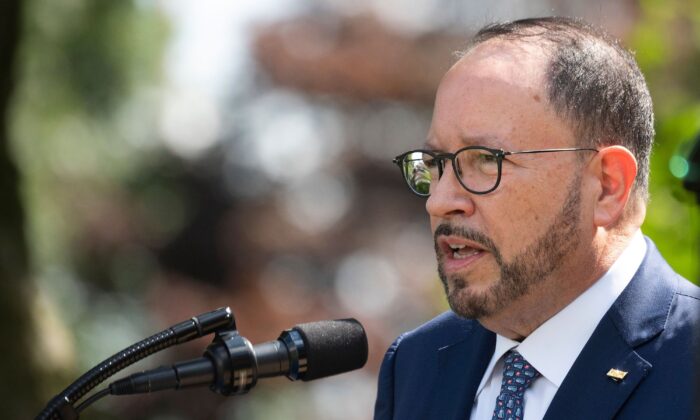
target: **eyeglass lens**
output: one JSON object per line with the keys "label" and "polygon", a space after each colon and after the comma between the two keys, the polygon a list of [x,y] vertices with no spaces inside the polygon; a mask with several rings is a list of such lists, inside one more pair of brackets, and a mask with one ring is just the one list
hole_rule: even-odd
{"label": "eyeglass lens", "polygon": [[[499,173],[498,157],[492,152],[486,149],[475,148],[461,150],[455,157],[456,166],[453,170],[466,188],[476,193],[489,191],[494,188],[498,181]],[[402,166],[405,178],[410,188],[419,195],[429,196],[434,182],[440,178],[440,166],[445,164],[444,157],[436,158],[427,152],[416,151],[408,154],[403,159]]]}

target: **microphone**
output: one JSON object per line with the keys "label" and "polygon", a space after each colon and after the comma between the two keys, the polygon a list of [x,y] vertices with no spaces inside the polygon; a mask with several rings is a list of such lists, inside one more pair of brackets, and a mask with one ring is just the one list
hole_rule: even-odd
{"label": "microphone", "polygon": [[235,330],[218,332],[214,340],[207,348],[203,357],[137,373],[113,382],[109,386],[109,393],[113,395],[144,393],[168,389],[182,389],[190,387],[207,385],[214,391],[224,395],[244,394],[254,386],[259,378],[286,376],[291,380],[309,381],[361,368],[367,362],[368,346],[366,334],[361,324],[356,319],[341,319],[300,324],[282,332],[277,340],[253,345]]}

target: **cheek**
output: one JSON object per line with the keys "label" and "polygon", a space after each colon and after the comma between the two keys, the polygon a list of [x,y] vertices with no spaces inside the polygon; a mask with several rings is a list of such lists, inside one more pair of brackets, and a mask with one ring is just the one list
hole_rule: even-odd
{"label": "cheek", "polygon": [[483,203],[481,214],[484,219],[486,229],[485,233],[489,235],[499,249],[504,259],[509,260],[512,256],[517,254],[545,232],[555,213],[556,198],[534,187],[524,187],[514,190],[504,190],[497,200]]}

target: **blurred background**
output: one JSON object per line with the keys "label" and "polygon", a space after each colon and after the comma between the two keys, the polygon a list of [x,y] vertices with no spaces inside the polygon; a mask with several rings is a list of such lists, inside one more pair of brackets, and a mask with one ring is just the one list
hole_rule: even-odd
{"label": "blurred background", "polygon": [[[689,0],[592,0],[474,1],[452,0],[304,0],[170,1],[10,0],[0,3],[0,355],[0,405],[4,418],[29,418],[84,371],[123,348],[170,325],[219,306],[232,306],[240,333],[255,343],[275,339],[280,331],[300,322],[356,316],[369,332],[370,360],[363,370],[315,382],[292,384],[285,379],[263,380],[249,395],[226,399],[205,389],[103,399],[85,412],[84,419],[368,419],[372,414],[378,366],[387,347],[400,332],[413,328],[446,308],[435,265],[424,201],[410,194],[390,159],[425,140],[436,85],[470,35],[487,22],[553,14],[583,17],[607,28],[635,52],[654,97],[658,140],[652,160],[652,199],[644,229],[679,273],[696,282],[700,277],[700,205],[683,184],[698,186],[700,172],[689,159],[700,124],[700,2]],[[211,336],[174,348],[138,363],[129,372],[201,355]]]}

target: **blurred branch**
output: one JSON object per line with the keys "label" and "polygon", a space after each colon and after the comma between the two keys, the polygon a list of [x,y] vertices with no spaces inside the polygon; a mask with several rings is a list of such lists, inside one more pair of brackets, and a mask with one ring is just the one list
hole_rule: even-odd
{"label": "blurred branch", "polygon": [[431,34],[418,37],[412,37],[392,32],[371,16],[364,15],[349,19],[324,16],[309,16],[260,28],[254,43],[254,50],[257,59],[277,84],[314,93],[328,93],[360,100],[387,99],[432,104],[437,84],[444,73],[453,62],[450,52],[463,44],[464,38],[440,34]]}
{"label": "blurred branch", "polygon": [[33,362],[30,341],[33,337],[28,283],[29,279],[29,266],[27,244],[25,234],[25,218],[19,190],[20,182],[17,168],[10,154],[8,138],[8,106],[13,90],[16,55],[21,29],[21,0],[0,1],[0,219],[0,353],[5,360],[23,361],[23,363],[2,363],[0,390],[4,418],[29,418],[39,406],[38,397],[38,376]]}

